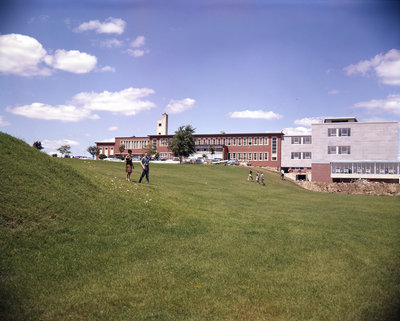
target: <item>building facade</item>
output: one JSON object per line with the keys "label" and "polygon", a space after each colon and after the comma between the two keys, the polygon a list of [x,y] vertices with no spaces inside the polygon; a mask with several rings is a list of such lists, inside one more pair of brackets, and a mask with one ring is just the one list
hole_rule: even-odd
{"label": "building facade", "polygon": [[[398,157],[398,136],[399,126],[398,122],[358,122],[356,118],[326,118],[323,123],[312,125],[311,135],[285,135],[281,132],[273,133],[194,134],[196,151],[190,158],[217,158],[223,160],[236,160],[240,163],[283,169],[287,172],[294,173],[293,178],[305,179],[322,182],[349,181],[360,178],[388,181],[399,180],[400,172]],[[160,159],[170,160],[175,158],[168,147],[168,143],[174,136],[168,134],[168,114],[162,114],[162,120],[157,122],[157,134],[144,137],[117,137],[111,142],[97,142],[100,153],[107,156],[120,154],[125,155],[130,148],[135,158],[140,158],[148,150],[158,154]],[[125,149],[119,149],[123,145]]]}
{"label": "building facade", "polygon": [[398,122],[359,122],[354,118],[330,118],[324,120],[324,123],[312,125],[312,180],[329,182],[336,181],[343,181],[361,178],[381,180],[390,180],[399,178],[398,161],[398,130],[399,126]]}

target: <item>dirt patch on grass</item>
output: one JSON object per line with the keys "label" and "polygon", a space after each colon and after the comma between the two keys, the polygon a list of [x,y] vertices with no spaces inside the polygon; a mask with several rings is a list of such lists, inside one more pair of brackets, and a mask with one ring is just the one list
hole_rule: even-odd
{"label": "dirt patch on grass", "polygon": [[297,182],[297,184],[306,189],[313,191],[331,193],[354,194],[378,195],[399,196],[400,194],[400,184],[394,184],[375,182],[371,182],[363,181],[352,183],[327,183],[304,181]]}

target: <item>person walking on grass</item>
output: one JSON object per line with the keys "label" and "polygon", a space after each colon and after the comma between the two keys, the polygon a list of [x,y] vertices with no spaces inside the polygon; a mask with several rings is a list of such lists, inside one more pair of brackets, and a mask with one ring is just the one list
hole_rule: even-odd
{"label": "person walking on grass", "polygon": [[146,176],[146,181],[148,185],[149,183],[149,165],[150,157],[149,157],[147,152],[146,152],[144,157],[141,160],[142,172],[141,176],[139,180],[139,182],[140,184],[144,176]]}
{"label": "person walking on grass", "polygon": [[130,177],[134,167],[133,165],[132,158],[132,150],[129,149],[128,151],[128,155],[125,157],[126,169],[126,180],[129,181],[130,181]]}
{"label": "person walking on grass", "polygon": [[251,181],[249,180],[253,181],[252,171],[250,168],[249,172],[248,181]]}
{"label": "person walking on grass", "polygon": [[282,180],[286,179],[284,177],[284,171],[282,168],[281,173],[281,180]]}
{"label": "person walking on grass", "polygon": [[263,172],[261,172],[260,177],[260,183],[263,185],[265,185],[264,180],[264,176]]}
{"label": "person walking on grass", "polygon": [[256,181],[259,185],[259,173],[257,170],[256,179]]}

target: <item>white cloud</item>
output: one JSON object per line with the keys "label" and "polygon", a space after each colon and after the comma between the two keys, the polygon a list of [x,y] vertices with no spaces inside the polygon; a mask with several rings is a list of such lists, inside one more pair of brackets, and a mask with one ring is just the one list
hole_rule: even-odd
{"label": "white cloud", "polygon": [[2,115],[0,115],[0,127],[5,127],[10,125],[10,124],[9,122],[4,120]]}
{"label": "white cloud", "polygon": [[145,42],[145,37],[143,36],[139,36],[131,43],[131,47],[136,48],[138,48],[144,46]]}
{"label": "white cloud", "polygon": [[107,129],[109,131],[114,131],[118,130],[118,127],[116,126],[112,126]]}
{"label": "white cloud", "polygon": [[310,135],[311,133],[311,128],[301,127],[293,127],[291,128],[285,128],[283,129],[283,133],[286,135]]}
{"label": "white cloud", "polygon": [[359,61],[359,63],[350,65],[344,68],[344,71],[348,74],[346,75],[359,74],[366,75],[369,71],[374,71],[382,84],[398,86],[400,85],[400,50],[393,49],[384,54],[379,54],[370,60]]}
{"label": "white cloud", "polygon": [[28,77],[33,76],[49,76],[55,71],[47,67],[42,63],[45,63],[53,68],[79,74],[91,72],[95,67],[97,62],[97,57],[75,50],[68,51],[62,50],[56,50],[55,55],[48,55],[46,51],[40,43],[35,39],[31,37],[17,34],[0,35],[0,73],[11,74]]}
{"label": "white cloud", "polygon": [[63,122],[76,122],[80,121],[84,119],[99,119],[99,115],[92,114],[90,110],[84,109],[71,105],[63,105],[53,106],[40,103],[33,103],[30,105],[25,105],[12,108],[7,107],[7,111],[16,115],[23,116],[28,118],[48,120],[59,120]]}
{"label": "white cloud", "polygon": [[92,93],[83,92],[74,96],[71,101],[64,105],[53,106],[41,103],[33,103],[29,105],[19,106],[14,108],[6,107],[7,112],[26,117],[35,119],[52,120],[59,120],[63,122],[77,122],[86,119],[100,119],[98,115],[91,113],[95,110],[112,112],[113,113],[118,113],[129,116],[135,115],[141,111],[148,110],[155,107],[154,103],[150,101],[140,99],[154,93],[154,90],[145,88],[135,88],[131,87],[119,92],[111,92],[105,91],[101,93],[90,92]]}
{"label": "white cloud", "polygon": [[389,95],[385,98],[387,99],[376,100],[378,99],[362,102],[357,103],[352,106],[354,108],[361,108],[365,109],[368,113],[373,114],[385,113],[396,114],[400,115],[400,95]]}
{"label": "white cloud", "polygon": [[168,113],[175,114],[183,112],[191,108],[192,108],[195,103],[195,100],[190,98],[184,98],[186,99],[178,100],[171,100],[166,107],[166,112]]}
{"label": "white cloud", "polygon": [[102,67],[100,71],[103,72],[114,72],[116,71],[114,67],[109,66],[106,66]]}
{"label": "white cloud", "polygon": [[105,20],[105,22],[101,22],[98,20],[92,20],[88,22],[85,22],[78,26],[75,30],[77,32],[81,32],[93,30],[97,33],[101,33],[110,34],[114,33],[118,34],[122,34],[124,31],[126,24],[124,20],[116,18],[110,17]]}
{"label": "white cloud", "polygon": [[54,68],[79,74],[87,73],[94,69],[97,63],[97,57],[75,50],[68,51],[62,50],[57,50],[53,56],[45,56],[45,62]]}
{"label": "white cloud", "polygon": [[114,47],[119,48],[117,47],[122,47],[123,43],[123,42],[117,39],[108,39],[100,42],[100,46],[108,48],[112,48]]}
{"label": "white cloud", "polygon": [[335,89],[332,90],[328,92],[330,93],[328,94],[332,95],[336,95],[340,93],[340,91]]}
{"label": "white cloud", "polygon": [[145,110],[149,110],[155,107],[155,103],[140,99],[156,92],[154,90],[146,88],[135,88],[131,87],[118,92],[111,92],[105,91],[101,93],[90,92],[92,93],[85,92],[75,95],[72,100],[73,104],[81,106],[85,109],[91,110],[106,111],[123,114],[127,116],[131,116]]}
{"label": "white cloud", "polygon": [[304,118],[297,120],[294,121],[294,124],[299,125],[310,127],[313,123],[314,124],[322,123],[324,119],[324,117],[320,116],[322,117],[314,117]]}
{"label": "white cloud", "polygon": [[126,52],[130,55],[136,58],[142,57],[143,56],[148,53],[149,53],[149,50],[145,49],[128,49]]}
{"label": "white cloud", "polygon": [[66,139],[62,140],[48,140],[46,139],[41,142],[43,147],[46,149],[53,149],[55,150],[64,145],[77,146],[79,145],[79,142],[78,142],[71,140]]}
{"label": "white cloud", "polygon": [[36,39],[28,36],[17,34],[7,34],[5,35],[0,35],[0,72],[6,74],[11,74],[28,77],[31,76],[47,76],[51,74],[51,72],[48,68],[44,68],[39,66],[43,61],[46,55],[46,51]]}
{"label": "white cloud", "polygon": [[279,114],[275,113],[271,111],[256,110],[252,111],[248,110],[243,110],[245,111],[238,111],[229,113],[230,117],[233,118],[239,118],[260,119],[271,120],[276,119],[281,119],[283,116]]}

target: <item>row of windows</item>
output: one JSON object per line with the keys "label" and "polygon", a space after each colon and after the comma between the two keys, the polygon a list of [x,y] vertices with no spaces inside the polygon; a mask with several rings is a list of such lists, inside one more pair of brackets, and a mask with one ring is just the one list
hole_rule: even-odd
{"label": "row of windows", "polygon": [[247,160],[261,161],[265,160],[268,161],[268,153],[228,153],[228,159],[234,159],[246,161]]}
{"label": "row of windows", "polygon": [[400,172],[399,163],[333,163],[331,168],[332,170],[332,174],[344,173],[345,174],[353,174],[351,173],[358,174],[397,174]]}
{"label": "row of windows", "polygon": [[328,146],[328,154],[351,154],[351,150],[350,146]]}
{"label": "row of windows", "polygon": [[295,136],[291,138],[291,144],[310,144],[312,143],[312,139],[311,136]]}
{"label": "row of windows", "polygon": [[268,137],[250,137],[246,138],[242,137],[236,138],[237,137],[232,138],[228,137],[230,138],[201,138],[197,139],[196,144],[199,145],[226,145],[231,146],[264,145],[268,145],[269,141]]}
{"label": "row of windows", "polygon": [[311,152],[292,152],[291,155],[291,159],[311,159]]}
{"label": "row of windows", "polygon": [[120,146],[121,145],[123,144],[125,147],[125,149],[144,149],[149,143],[149,141],[147,140],[139,140],[141,141],[135,140],[124,140],[120,142]]}
{"label": "row of windows", "polygon": [[351,129],[349,128],[328,128],[328,136],[331,137],[349,136],[351,136]]}

